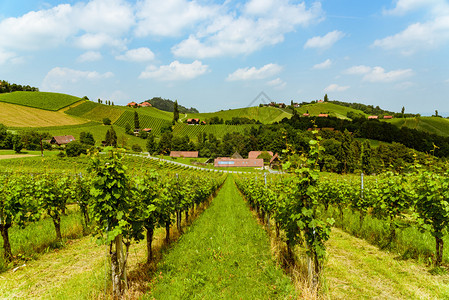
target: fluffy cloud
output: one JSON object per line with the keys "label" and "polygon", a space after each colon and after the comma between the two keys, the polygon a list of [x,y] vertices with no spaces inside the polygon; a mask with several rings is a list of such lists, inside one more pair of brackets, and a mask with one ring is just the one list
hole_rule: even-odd
{"label": "fluffy cloud", "polygon": [[306,26],[314,22],[319,22],[322,18],[322,12],[320,3],[315,3],[308,10],[304,2],[297,4],[292,4],[287,0],[274,1],[264,0],[254,0],[247,3],[240,14],[234,12],[226,14],[222,14],[214,18],[211,23],[172,48],[173,55],[184,57],[204,58],[230,55],[249,54],[269,45],[273,45],[282,42],[286,33],[294,31],[299,26]]}
{"label": "fluffy cloud", "polygon": [[323,36],[317,36],[312,38],[308,40],[307,41],[304,46],[305,49],[310,48],[327,49],[331,47],[334,44],[345,36],[345,33],[344,33],[340,31],[336,30],[331,32],[330,32]]}
{"label": "fluffy cloud", "polygon": [[59,91],[79,82],[84,81],[93,81],[110,78],[114,76],[113,72],[100,73],[96,71],[83,71],[60,67],[55,67],[47,73],[43,81],[42,90],[51,91]]}
{"label": "fluffy cloud", "polygon": [[313,69],[325,69],[329,68],[332,64],[332,61],[329,59],[325,60],[324,62],[317,64],[313,66]]}
{"label": "fluffy cloud", "polygon": [[282,80],[279,78],[277,78],[273,80],[267,82],[268,85],[274,87],[276,89],[283,89],[285,88],[287,84]]}
{"label": "fluffy cloud", "polygon": [[258,69],[254,67],[237,69],[236,71],[228,75],[226,81],[252,80],[259,79],[264,79],[275,75],[282,71],[282,67],[276,64],[268,64]]}
{"label": "fluffy cloud", "polygon": [[153,52],[148,48],[142,47],[143,48],[132,49],[127,51],[125,54],[117,56],[116,57],[117,60],[121,60],[135,62],[142,62],[154,60],[155,56]]}
{"label": "fluffy cloud", "polygon": [[325,92],[341,92],[346,90],[350,88],[350,86],[340,86],[337,84],[331,84],[325,88],[324,91]]}
{"label": "fluffy cloud", "polygon": [[392,82],[401,80],[409,77],[413,75],[414,74],[412,70],[410,69],[403,69],[395,70],[387,72],[381,67],[378,66],[373,68],[370,72],[365,75],[363,79],[364,81],[373,82]]}
{"label": "fluffy cloud", "polygon": [[78,47],[85,49],[99,49],[105,46],[110,46],[115,47],[120,49],[124,49],[126,42],[120,39],[116,39],[107,34],[103,33],[88,33],[79,37],[75,40]]}
{"label": "fluffy cloud", "polygon": [[201,6],[196,1],[176,0],[145,0],[140,2],[139,1],[137,12],[136,14],[138,21],[135,31],[137,36],[141,37],[150,35],[163,36],[178,36],[187,28],[191,27],[201,21],[204,21],[216,15],[219,6]]}
{"label": "fluffy cloud", "polygon": [[80,62],[88,62],[97,61],[102,59],[102,56],[100,52],[92,51],[88,51],[79,56],[77,60]]}
{"label": "fluffy cloud", "polygon": [[402,69],[394,70],[386,72],[384,68],[377,66],[372,68],[368,66],[360,65],[358,66],[354,66],[342,72],[343,74],[354,75],[363,75],[363,81],[374,82],[392,82],[399,81],[414,75],[413,69]]}
{"label": "fluffy cloud", "polygon": [[154,66],[150,66],[144,71],[140,74],[139,78],[146,79],[150,78],[155,79],[162,81],[188,80],[193,79],[204,74],[209,71],[209,67],[207,65],[203,65],[200,61],[195,60],[192,64],[183,64],[178,61],[174,61],[169,65],[165,65],[158,67]]}
{"label": "fluffy cloud", "polygon": [[394,9],[384,11],[385,14],[394,15],[403,15],[407,13],[418,9],[423,11],[428,12],[429,17],[427,21],[413,23],[403,30],[394,35],[388,36],[382,39],[378,39],[374,41],[373,46],[389,50],[399,49],[403,55],[410,55],[417,51],[436,48],[449,41],[449,3],[444,0],[398,0]]}

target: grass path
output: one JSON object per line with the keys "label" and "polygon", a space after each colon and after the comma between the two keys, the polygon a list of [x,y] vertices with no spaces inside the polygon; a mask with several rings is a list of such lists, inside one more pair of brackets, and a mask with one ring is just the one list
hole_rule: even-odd
{"label": "grass path", "polygon": [[398,260],[397,255],[383,251],[363,240],[350,235],[334,227],[328,244],[329,260],[326,265],[325,274],[329,291],[328,295],[330,299],[449,299],[449,275],[433,275],[429,273],[429,268],[412,260]]}
{"label": "grass path", "polygon": [[194,223],[167,254],[160,263],[153,280],[151,293],[145,296],[149,299],[202,299],[282,299],[296,296],[294,289],[288,276],[284,274],[282,270],[275,266],[270,252],[268,236],[253,217],[238,191],[232,177],[228,177],[224,185],[210,206]]}

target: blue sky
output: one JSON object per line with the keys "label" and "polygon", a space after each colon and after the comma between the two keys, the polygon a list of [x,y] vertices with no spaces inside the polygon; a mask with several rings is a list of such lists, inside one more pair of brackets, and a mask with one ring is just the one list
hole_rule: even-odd
{"label": "blue sky", "polygon": [[387,0],[367,1],[345,0],[301,1],[277,0],[222,1],[202,0],[139,0],[43,1],[8,0],[0,2],[0,79],[39,87],[41,91],[59,92],[88,97],[92,100],[99,98],[125,104],[131,101],[141,101],[158,96],[175,100],[185,106],[193,106],[203,112],[248,106],[262,90],[274,101],[288,103],[292,100],[299,102],[320,99],[327,93],[330,99],[376,105],[388,110],[399,111],[404,105],[406,112],[432,114],[436,109],[441,114],[449,114],[449,2],[445,0]]}

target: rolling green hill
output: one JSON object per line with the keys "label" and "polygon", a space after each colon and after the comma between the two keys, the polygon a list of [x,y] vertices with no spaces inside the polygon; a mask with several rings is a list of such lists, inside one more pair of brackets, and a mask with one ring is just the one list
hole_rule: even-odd
{"label": "rolling green hill", "polygon": [[321,103],[315,103],[304,105],[298,108],[297,109],[298,113],[302,114],[308,112],[312,116],[317,116],[322,113],[335,117],[342,119],[348,119],[346,113],[351,112],[362,115],[367,116],[363,111],[357,110],[352,108],[339,105],[332,103],[326,102]]}
{"label": "rolling green hill", "polygon": [[30,107],[46,110],[57,111],[61,109],[77,102],[81,100],[80,98],[73,96],[65,94],[44,92],[24,92],[19,91],[15,92],[9,93],[4,93],[0,94],[0,102],[4,102],[14,104]]}
{"label": "rolling green hill", "polygon": [[[140,128],[151,128],[153,133],[156,135],[159,135],[162,127],[171,125],[171,122],[165,119],[153,117],[149,115],[144,114],[140,113],[139,118]],[[126,124],[129,124],[131,128],[134,128],[134,112],[129,110],[125,110],[114,124],[115,125],[125,128]]]}
{"label": "rolling green hill", "polygon": [[[293,115],[289,113],[278,108],[270,107],[248,107],[246,108],[242,108],[216,112],[208,113],[188,114],[187,118],[198,118],[202,120],[205,120],[213,117],[217,117],[225,121],[230,120],[234,117],[244,117],[257,120],[264,124],[268,124],[280,121],[284,118],[289,118]],[[180,116],[182,119],[183,117],[181,114]]]}
{"label": "rolling green hill", "polygon": [[390,123],[399,127],[403,127],[403,126],[422,131],[433,134],[441,135],[446,137],[449,136],[449,119],[446,119],[438,117],[418,117],[416,118],[398,118],[385,121]]}
{"label": "rolling green hill", "polygon": [[174,126],[173,134],[181,136],[187,135],[191,139],[196,139],[199,133],[203,133],[204,132],[208,134],[211,133],[216,137],[221,138],[227,133],[231,133],[236,132],[243,134],[245,130],[249,130],[253,127],[257,127],[261,126],[256,124],[234,125],[227,125],[223,124],[211,125],[190,125],[179,123]]}

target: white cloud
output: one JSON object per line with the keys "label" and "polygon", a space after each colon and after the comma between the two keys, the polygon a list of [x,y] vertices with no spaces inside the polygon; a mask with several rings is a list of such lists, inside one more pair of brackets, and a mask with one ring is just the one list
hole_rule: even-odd
{"label": "white cloud", "polygon": [[192,64],[183,64],[178,61],[174,61],[168,65],[159,66],[161,67],[151,66],[147,67],[145,71],[140,74],[139,78],[144,79],[153,78],[161,81],[165,81],[186,80],[193,79],[199,76],[204,74],[209,71],[209,67],[207,65],[203,65],[200,61],[195,60]]}
{"label": "white cloud", "polygon": [[308,10],[304,2],[297,4],[292,4],[287,0],[282,0],[274,2],[258,0],[260,1],[251,1],[245,6],[240,14],[233,12],[226,14],[222,14],[213,18],[212,23],[207,24],[195,34],[190,35],[189,38],[171,48],[175,56],[185,57],[204,58],[230,55],[249,54],[269,45],[273,45],[282,42],[286,33],[294,31],[299,26],[306,26],[314,22],[318,22],[322,20],[322,11],[320,3],[314,3]]}
{"label": "white cloud", "polygon": [[11,61],[12,59],[16,58],[16,54],[12,52],[10,52],[4,51],[0,49],[0,65],[6,63],[7,61]]}
{"label": "white cloud", "polygon": [[357,65],[359,66],[354,66],[342,72],[345,74],[354,75],[359,75],[369,73],[372,69],[371,67],[363,65]]}
{"label": "white cloud", "polygon": [[97,61],[102,59],[102,56],[100,52],[94,51],[88,51],[79,56],[77,60],[80,62],[88,62]]}
{"label": "white cloud", "polygon": [[277,78],[273,80],[267,82],[268,85],[274,87],[276,89],[283,89],[285,88],[287,84],[282,80],[279,78]]}
{"label": "white cloud", "polygon": [[395,8],[388,10],[384,10],[384,15],[403,15],[409,12],[420,9],[430,9],[434,13],[440,14],[443,10],[447,12],[448,7],[448,3],[444,0],[397,0]]}
{"label": "white cloud", "polygon": [[229,81],[247,80],[264,79],[275,75],[282,71],[282,67],[276,64],[272,64],[270,63],[258,69],[254,67],[248,68],[241,68],[230,74],[228,76],[226,80]]}
{"label": "white cloud", "polygon": [[331,84],[325,88],[324,91],[325,92],[341,92],[346,90],[350,88],[350,86],[340,86],[337,84]]}
{"label": "white cloud", "polygon": [[67,88],[71,85],[85,80],[92,81],[110,78],[115,75],[111,72],[101,73],[94,71],[83,71],[60,67],[55,67],[47,73],[43,81],[42,90],[51,91],[60,91],[65,88]]}
{"label": "white cloud", "polygon": [[317,64],[313,66],[313,69],[325,69],[329,68],[332,64],[332,61],[329,59],[325,60],[324,62]]}
{"label": "white cloud", "polygon": [[154,60],[155,56],[153,52],[148,48],[142,47],[143,48],[132,49],[127,51],[125,54],[117,56],[116,57],[117,60],[121,60],[135,62],[142,62]]}
{"label": "white cloud", "polygon": [[305,43],[304,47],[305,49],[310,48],[328,49],[338,41],[343,38],[346,34],[340,31],[336,30],[331,32],[330,32],[323,36],[318,36],[311,38]]}
{"label": "white cloud", "polygon": [[201,6],[196,1],[176,0],[145,0],[138,3],[138,7],[136,15],[138,20],[137,26],[135,30],[136,35],[140,37],[151,35],[160,36],[177,36],[181,34],[183,30],[191,27],[201,21],[205,21],[217,14],[218,6],[213,5],[211,6]]}
{"label": "white cloud", "polygon": [[110,46],[124,50],[126,42],[123,40],[114,38],[107,34],[103,33],[88,33],[81,36],[76,39],[76,45],[81,48],[86,49],[99,49],[105,46]]}
{"label": "white cloud", "polygon": [[394,70],[387,72],[385,72],[385,71],[382,67],[376,66],[370,72],[366,74],[363,78],[364,81],[373,82],[392,82],[401,80],[409,77],[413,75],[415,73],[410,69],[402,69]]}

